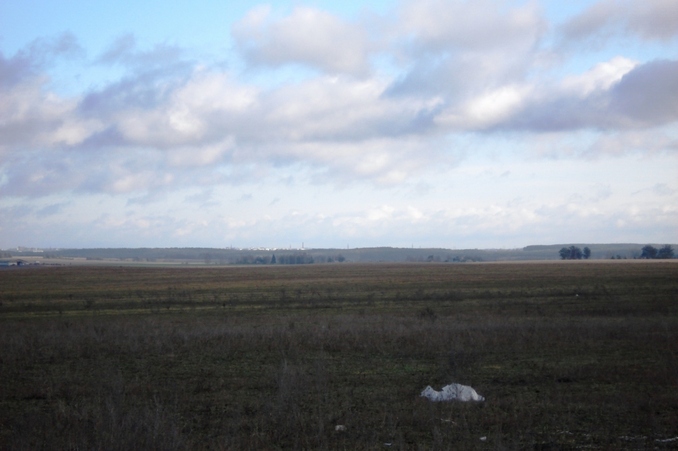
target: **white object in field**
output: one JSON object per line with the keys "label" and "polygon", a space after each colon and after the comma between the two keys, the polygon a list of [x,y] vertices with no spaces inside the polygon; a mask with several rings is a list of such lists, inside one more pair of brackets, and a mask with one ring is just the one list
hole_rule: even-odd
{"label": "white object in field", "polygon": [[436,391],[430,386],[428,386],[422,391],[421,396],[427,398],[431,401],[437,402],[440,401],[483,401],[486,399],[479,395],[472,387],[454,383],[443,387],[441,391]]}

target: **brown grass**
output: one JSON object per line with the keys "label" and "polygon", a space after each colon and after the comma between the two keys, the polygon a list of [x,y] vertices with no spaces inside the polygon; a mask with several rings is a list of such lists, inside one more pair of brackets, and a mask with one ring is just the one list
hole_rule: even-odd
{"label": "brown grass", "polygon": [[[125,449],[563,449],[584,447],[596,449],[675,449],[678,423],[678,267],[675,263],[565,264],[380,265],[327,265],[296,267],[186,269],[176,268],[35,268],[0,271],[0,449],[70,448]],[[430,403],[417,396],[427,384],[439,388],[453,381],[471,385],[488,400],[482,404]],[[346,425],[346,431],[336,432],[335,425]]]}

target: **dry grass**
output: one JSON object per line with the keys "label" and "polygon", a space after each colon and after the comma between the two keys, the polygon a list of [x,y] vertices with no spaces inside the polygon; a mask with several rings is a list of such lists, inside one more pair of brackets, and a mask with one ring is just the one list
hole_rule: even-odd
{"label": "dry grass", "polygon": [[[69,268],[16,269],[0,272],[0,449],[66,448],[131,449],[577,449],[674,449],[678,441],[662,441],[678,436],[678,264],[652,264],[547,264],[413,265],[331,265],[295,267],[195,269]],[[417,395],[428,384],[438,388],[453,381],[471,385],[488,400],[482,404],[430,403]],[[335,425],[346,425],[346,431],[336,432]]]}

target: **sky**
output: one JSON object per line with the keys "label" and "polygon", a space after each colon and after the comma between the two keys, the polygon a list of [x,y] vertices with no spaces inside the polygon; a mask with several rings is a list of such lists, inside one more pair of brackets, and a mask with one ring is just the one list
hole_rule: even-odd
{"label": "sky", "polygon": [[0,247],[84,248],[99,247],[295,247],[317,248],[374,247],[515,248],[535,244],[602,243],[678,243],[678,2],[674,0],[503,0],[255,1],[0,0]]}

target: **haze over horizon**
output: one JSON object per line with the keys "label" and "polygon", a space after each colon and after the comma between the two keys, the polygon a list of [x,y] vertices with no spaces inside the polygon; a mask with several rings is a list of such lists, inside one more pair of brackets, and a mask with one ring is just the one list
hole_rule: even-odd
{"label": "haze over horizon", "polygon": [[671,0],[492,1],[430,0],[227,2],[206,1],[114,2],[28,0],[0,3],[0,250],[20,246],[51,248],[134,247],[288,247],[329,248],[362,247],[517,248],[537,244],[576,243],[678,243],[678,2]]}

